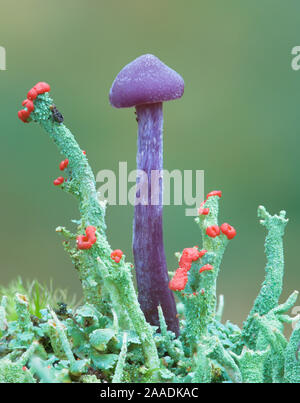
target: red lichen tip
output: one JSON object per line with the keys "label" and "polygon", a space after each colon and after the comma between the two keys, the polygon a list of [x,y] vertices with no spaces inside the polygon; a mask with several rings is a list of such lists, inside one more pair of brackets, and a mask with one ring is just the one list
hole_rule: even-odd
{"label": "red lichen tip", "polygon": [[62,161],[61,162],[59,166],[59,169],[62,171],[67,167],[69,163],[69,159],[66,159]]}
{"label": "red lichen tip", "polygon": [[206,228],[206,234],[211,237],[214,238],[215,238],[215,237],[220,235],[220,229],[217,225],[213,225]]}
{"label": "red lichen tip", "polygon": [[18,115],[19,119],[23,121],[24,123],[28,123],[28,120],[30,113],[27,112],[29,111],[27,111],[23,109],[23,110],[18,111]]}
{"label": "red lichen tip", "polygon": [[117,263],[119,263],[123,255],[123,254],[122,250],[118,249],[117,249],[111,252],[111,259],[115,261]]}
{"label": "red lichen tip", "polygon": [[199,251],[197,247],[191,248],[185,248],[182,253],[179,263],[179,267],[176,271],[173,278],[169,283],[169,288],[174,291],[183,291],[188,281],[188,271],[190,270],[192,263],[203,257],[207,251],[203,250]]}
{"label": "red lichen tip", "polygon": [[30,89],[27,95],[27,99],[30,100],[34,100],[36,99],[38,94],[37,90],[34,87]]}
{"label": "red lichen tip", "polygon": [[207,199],[212,196],[217,196],[221,198],[222,196],[222,191],[214,190],[216,191],[211,191],[211,192],[207,194],[207,198],[205,199]]}
{"label": "red lichen tip", "polygon": [[187,271],[184,269],[180,267],[176,271],[173,278],[172,279],[169,283],[169,288],[174,291],[183,291],[187,283],[188,279]]}
{"label": "red lichen tip", "polygon": [[86,236],[82,235],[77,236],[77,245],[78,249],[90,249],[92,246],[97,240],[97,238],[95,234],[96,230],[97,229],[93,226],[88,226],[85,231],[86,232]]}
{"label": "red lichen tip", "polygon": [[193,262],[197,260],[201,257],[201,254],[196,247],[192,247],[194,248],[185,248],[182,253],[182,255],[179,262],[179,267],[188,271],[189,270],[190,270],[192,263]]}
{"label": "red lichen tip", "polygon": [[56,186],[58,186],[62,184],[65,180],[63,177],[59,177],[53,181],[53,184]]}
{"label": "red lichen tip", "polygon": [[229,240],[233,239],[236,235],[236,231],[235,228],[227,223],[223,223],[220,228],[223,234],[226,235],[227,239]]}
{"label": "red lichen tip", "polygon": [[34,109],[34,105],[32,100],[26,99],[22,102],[22,106],[26,107],[28,112],[31,113]]}
{"label": "red lichen tip", "polygon": [[201,259],[207,252],[208,251],[204,249],[200,251],[199,254],[199,258]]}
{"label": "red lichen tip", "polygon": [[199,271],[200,274],[205,271],[208,271],[213,270],[213,266],[209,264],[205,264],[207,265],[202,266]]}
{"label": "red lichen tip", "polygon": [[50,85],[44,82],[38,82],[34,87],[29,90],[27,95],[27,99],[23,101],[22,106],[26,107],[26,111],[25,109],[19,111],[18,114],[19,119],[23,121],[24,123],[28,123],[28,119],[30,115],[34,110],[34,106],[33,102],[37,97],[37,96],[50,91]]}
{"label": "red lichen tip", "polygon": [[51,89],[49,84],[45,82],[38,82],[33,88],[37,93],[39,95],[43,94],[47,92],[50,92],[50,88]]}
{"label": "red lichen tip", "polygon": [[207,215],[209,212],[209,208],[205,208],[203,207],[205,203],[205,201],[201,203],[199,208],[198,211],[198,215]]}

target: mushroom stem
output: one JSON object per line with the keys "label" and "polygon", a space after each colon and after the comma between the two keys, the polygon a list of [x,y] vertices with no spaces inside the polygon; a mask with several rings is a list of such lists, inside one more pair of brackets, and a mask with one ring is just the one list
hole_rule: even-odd
{"label": "mushroom stem", "polygon": [[[158,306],[161,305],[168,328],[177,335],[179,334],[179,326],[174,296],[168,286],[169,280],[164,249],[162,221],[163,206],[162,197],[162,179],[155,186],[151,185],[151,172],[163,170],[163,117],[162,102],[150,104],[138,105],[136,109],[138,124],[138,138],[137,169],[147,173],[147,184],[145,175],[137,176],[138,189],[148,190],[142,197],[137,190],[137,201],[135,206],[133,232],[133,249],[138,289],[138,297],[141,308],[145,315],[147,321],[152,325],[159,326],[158,311]],[[144,203],[137,204],[142,198]]]}

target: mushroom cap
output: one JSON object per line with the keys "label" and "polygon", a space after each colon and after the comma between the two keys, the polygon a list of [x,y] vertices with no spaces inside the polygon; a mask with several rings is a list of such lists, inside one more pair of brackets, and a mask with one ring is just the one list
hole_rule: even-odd
{"label": "mushroom cap", "polygon": [[155,103],[167,101],[179,98],[183,95],[184,89],[184,79],[176,72],[170,68],[153,55],[147,54],[139,57],[124,67],[119,73],[114,81],[110,90],[109,97],[111,105],[117,108],[124,108],[138,105]]}

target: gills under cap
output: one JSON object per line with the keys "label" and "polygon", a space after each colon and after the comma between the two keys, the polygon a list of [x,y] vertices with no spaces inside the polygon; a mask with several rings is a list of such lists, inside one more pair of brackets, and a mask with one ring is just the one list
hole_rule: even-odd
{"label": "gills under cap", "polygon": [[112,85],[109,96],[111,105],[117,108],[121,108],[132,107],[137,105],[155,103],[167,101],[179,98],[183,95],[184,89],[184,79],[176,72],[170,68],[153,55],[147,54],[139,57],[124,67],[117,76]]}

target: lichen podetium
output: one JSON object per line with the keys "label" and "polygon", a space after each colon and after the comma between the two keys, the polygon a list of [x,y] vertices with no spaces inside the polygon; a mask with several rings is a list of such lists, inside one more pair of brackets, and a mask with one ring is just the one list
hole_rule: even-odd
{"label": "lichen podetium", "polygon": [[34,383],[39,382],[77,382],[88,383],[111,382],[185,382],[200,383],[221,382],[244,383],[300,383],[300,321],[296,324],[289,340],[284,336],[284,324],[296,322],[300,316],[292,318],[286,313],[294,306],[298,295],[296,291],[283,303],[279,303],[284,272],[283,237],[287,221],[284,210],[273,216],[261,205],[258,210],[259,221],[266,229],[265,251],[267,260],[265,280],[244,325],[240,328],[229,321],[222,323],[223,295],[217,300],[217,279],[226,247],[233,242],[237,232],[234,227],[226,222],[220,225],[218,220],[221,191],[211,191],[199,208],[197,221],[202,237],[202,245],[188,248],[177,254],[179,266],[169,284],[169,288],[178,296],[177,315],[180,325],[180,336],[170,331],[162,307],[158,305],[159,330],[148,323],[140,307],[133,283],[132,265],[126,262],[124,253],[119,249],[112,250],[106,238],[105,204],[98,201],[94,176],[88,162],[87,154],[81,150],[70,130],[63,123],[62,116],[56,107],[53,115],[53,100],[49,97],[50,85],[39,82],[28,94],[19,117],[23,122],[38,122],[57,146],[64,158],[58,167],[64,175],[54,180],[54,185],[78,198],[80,217],[72,231],[59,226],[56,231],[64,237],[63,245],[78,272],[84,295],[84,303],[73,310],[62,303],[59,308],[47,306],[40,310],[40,317],[30,314],[30,305],[27,296],[18,291],[14,298],[16,320],[8,320],[8,297],[2,296],[0,307],[0,382]]}

